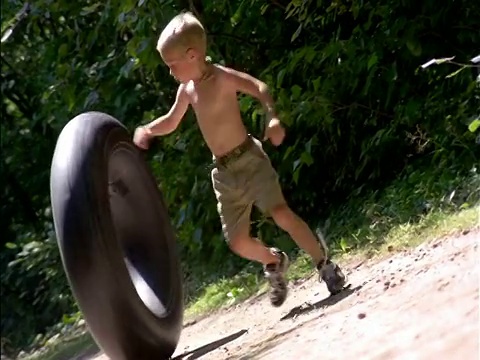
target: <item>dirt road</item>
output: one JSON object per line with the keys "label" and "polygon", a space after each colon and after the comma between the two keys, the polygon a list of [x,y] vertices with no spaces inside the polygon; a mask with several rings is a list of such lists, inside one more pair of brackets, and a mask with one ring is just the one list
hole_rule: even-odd
{"label": "dirt road", "polygon": [[[174,359],[240,360],[253,359],[308,359],[427,360],[451,359],[472,360],[479,359],[479,269],[478,246],[480,238],[480,230],[476,229],[467,233],[426,243],[415,249],[396,252],[394,248],[387,259],[352,264],[346,266],[351,287],[343,293],[329,298],[324,284],[319,284],[315,276],[299,284],[290,284],[290,296],[281,308],[272,308],[265,296],[249,301],[227,310],[223,310],[184,329]],[[108,359],[103,354],[90,359]]]}

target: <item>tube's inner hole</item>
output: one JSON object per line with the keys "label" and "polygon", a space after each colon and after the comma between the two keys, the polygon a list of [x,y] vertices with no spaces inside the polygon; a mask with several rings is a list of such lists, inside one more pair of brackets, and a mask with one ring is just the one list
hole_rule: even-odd
{"label": "tube's inner hole", "polygon": [[112,152],[109,163],[109,186],[111,214],[116,233],[116,237],[124,251],[124,260],[132,282],[140,298],[148,309],[158,317],[162,317],[166,315],[170,297],[171,281],[167,246],[156,197],[151,195],[156,191],[146,177],[145,170],[137,164],[134,154],[127,149],[122,148]]}

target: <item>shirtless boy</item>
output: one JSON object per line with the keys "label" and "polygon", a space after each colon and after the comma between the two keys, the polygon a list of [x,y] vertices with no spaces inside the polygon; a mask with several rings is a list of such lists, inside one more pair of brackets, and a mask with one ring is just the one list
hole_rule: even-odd
{"label": "shirtless boy", "polygon": [[207,40],[203,25],[189,12],[174,17],[162,32],[158,40],[157,49],[163,61],[170,68],[170,73],[179,83],[174,103],[168,113],[135,130],[133,141],[139,148],[148,149],[150,138],[169,134],[176,129],[191,104],[201,132],[212,154],[214,166],[211,172],[211,178],[217,201],[217,208],[225,238],[231,250],[243,258],[258,262],[263,265],[264,273],[270,284],[270,301],[273,306],[283,305],[287,295],[287,284],[284,276],[290,261],[285,253],[276,248],[267,248],[259,239],[250,237],[250,216],[253,204],[270,216],[279,227],[288,233],[297,244],[310,255],[319,273],[319,281],[324,281],[330,293],[335,294],[342,290],[345,284],[345,277],[340,268],[327,257],[327,247],[321,236],[317,237],[304,221],[292,211],[284,199],[277,175],[259,140],[248,134],[242,120],[237,99],[238,92],[252,96],[262,104],[267,116],[265,135],[276,147],[282,143],[285,132],[274,110],[274,102],[265,83],[245,73],[206,61]]}

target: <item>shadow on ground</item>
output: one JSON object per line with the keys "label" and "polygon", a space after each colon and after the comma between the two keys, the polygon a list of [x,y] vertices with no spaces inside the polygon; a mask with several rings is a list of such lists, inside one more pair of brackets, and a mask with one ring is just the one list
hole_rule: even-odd
{"label": "shadow on ground", "polygon": [[222,346],[238,338],[249,331],[244,329],[235,333],[206,345],[200,347],[194,350],[189,351],[172,358],[172,360],[190,360],[197,359]]}
{"label": "shadow on ground", "polygon": [[[197,359],[211,352],[232,341],[238,338],[248,332],[248,330],[244,329],[237,332],[227,336],[223,338],[202,346],[198,348],[184,353],[171,358],[171,360],[192,360]],[[79,356],[72,358],[67,359],[69,360],[89,360],[93,356],[99,356],[99,349],[96,345],[91,347],[87,352]],[[67,360],[66,358],[61,360]]]}
{"label": "shadow on ground", "polygon": [[[349,284],[341,293],[327,297],[313,304],[303,304],[292,309],[279,320],[284,320],[298,316],[320,308],[322,308],[333,305],[344,299],[360,289],[362,286],[358,286],[352,289]],[[197,359],[222,346],[238,338],[249,331],[244,329],[221,339],[200,347],[194,350],[183,353],[171,359],[173,360],[190,360]],[[285,333],[292,331],[296,328],[292,328]],[[277,334],[276,336],[285,335],[283,334]]]}
{"label": "shadow on ground", "polygon": [[95,343],[94,343],[89,346],[88,346],[87,350],[82,351],[82,353],[74,356],[60,356],[56,359],[58,360],[91,360],[93,356],[94,357],[99,355],[100,351],[99,346]]}
{"label": "shadow on ground", "polygon": [[297,317],[298,316],[312,311],[320,308],[324,308],[335,304],[349,296],[363,287],[360,285],[352,289],[349,287],[352,285],[348,285],[343,291],[335,295],[332,295],[317,302],[313,304],[307,303],[297,306],[293,308],[285,315],[280,319],[281,321]]}
{"label": "shadow on ground", "polygon": [[[293,308],[285,315],[279,320],[281,321],[291,319],[318,309],[331,306],[346,298],[355,292],[362,288],[362,284],[352,289],[349,284],[341,293],[327,297],[315,303],[305,303]],[[247,329],[243,329],[234,333],[193,350],[188,351],[171,358],[171,360],[191,360],[198,359],[219,348],[230,342],[234,341],[249,331]],[[75,357],[69,357],[69,360],[84,360],[91,359],[91,355],[98,354],[99,350],[97,346],[91,346],[86,353]],[[283,333],[277,334],[269,340],[271,340],[292,331],[296,329],[295,327]]]}

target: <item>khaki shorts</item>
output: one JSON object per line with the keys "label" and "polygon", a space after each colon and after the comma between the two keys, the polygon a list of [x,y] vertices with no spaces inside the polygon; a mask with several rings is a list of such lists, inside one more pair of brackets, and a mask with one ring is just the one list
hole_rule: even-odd
{"label": "khaki shorts", "polygon": [[273,167],[259,140],[252,138],[254,143],[241,155],[224,166],[220,165],[215,166],[211,172],[212,182],[217,201],[217,209],[220,216],[223,232],[227,241],[235,237],[239,231],[248,235],[252,205],[257,206],[264,214],[268,214],[273,207],[285,203],[284,197],[279,182],[277,173]]}

